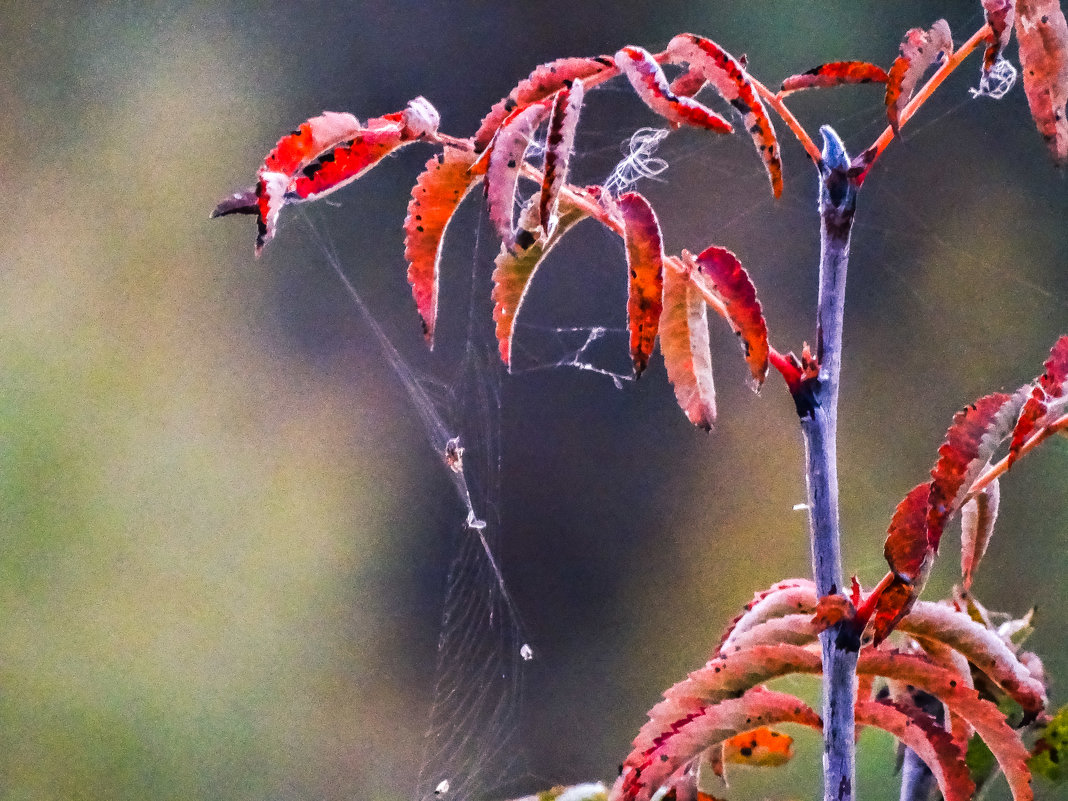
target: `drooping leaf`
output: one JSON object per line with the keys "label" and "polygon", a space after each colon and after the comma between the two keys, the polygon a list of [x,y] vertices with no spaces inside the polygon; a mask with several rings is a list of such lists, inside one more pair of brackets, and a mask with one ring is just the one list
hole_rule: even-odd
{"label": "drooping leaf", "polygon": [[709,341],[707,314],[707,305],[688,280],[674,270],[665,271],[663,289],[663,309],[659,323],[660,346],[669,380],[673,385],[677,401],[691,423],[707,431],[711,429],[716,417],[716,407]]}
{"label": "drooping leaf", "polygon": [[974,574],[985,553],[994,529],[1000,503],[1000,483],[996,478],[991,484],[964,505],[961,511],[962,544],[961,565],[963,585],[966,590],[970,589]]}
{"label": "drooping leaf", "polygon": [[918,28],[910,29],[900,47],[901,55],[897,57],[888,73],[887,88],[885,101],[888,121],[895,134],[900,134],[899,127],[900,115],[924,73],[943,56],[953,54],[952,34],[945,19],[937,21],[927,32]]}
{"label": "drooping leaf", "polygon": [[722,298],[726,305],[731,327],[739,337],[745,358],[752,375],[754,389],[759,389],[767,375],[770,352],[766,322],[753,283],[734,253],[724,248],[710,246],[694,259],[698,273],[708,279],[714,292]]}
{"label": "drooping leaf", "polygon": [[840,61],[820,65],[800,74],[789,77],[783,81],[780,92],[783,95],[805,89],[831,87],[848,84],[886,83],[888,79],[887,72],[875,64],[859,61]]}
{"label": "drooping leaf", "polygon": [[991,72],[1007,46],[1011,37],[1015,13],[1015,0],[982,0],[986,22],[990,27],[994,37],[985,50],[983,66],[983,79],[988,80]]}
{"label": "drooping leaf", "polygon": [[961,750],[946,731],[930,716],[913,706],[908,707],[890,702],[879,702],[867,701],[856,705],[856,723],[875,726],[894,735],[902,744],[912,749],[933,773],[945,801],[968,801],[975,789]]}
{"label": "drooping leaf", "polygon": [[1051,350],[1049,359],[1044,363],[1044,373],[1037,381],[1021,411],[1012,433],[1009,454],[1010,465],[1018,459],[1022,448],[1028,438],[1034,433],[1039,422],[1048,412],[1050,401],[1064,397],[1068,390],[1068,336],[1062,336],[1054,345]]}
{"label": "drooping leaf", "polygon": [[501,125],[515,110],[549,98],[571,81],[582,80],[586,89],[618,74],[618,69],[610,56],[564,58],[539,65],[504,98],[496,104],[482,121],[474,139],[476,152],[482,152],[488,145]]}
{"label": "drooping leaf", "polygon": [[673,775],[707,748],[757,726],[791,722],[817,729],[821,727],[820,717],[797,697],[756,687],[739,697],[699,707],[670,722],[650,719],[635,742],[635,748],[623,764],[623,769],[610,798],[645,801]]}
{"label": "drooping leaf", "polygon": [[1060,783],[1068,780],[1068,705],[1060,708],[1043,730],[1035,745],[1034,752],[1028,762],[1030,769],[1035,773],[1054,783]]}
{"label": "drooping leaf", "polygon": [[776,767],[786,764],[794,757],[792,737],[767,726],[760,726],[725,740],[723,744],[723,759],[726,763],[758,767]]}
{"label": "drooping leaf", "polygon": [[1032,116],[1056,163],[1060,166],[1068,165],[1068,117],[1065,112],[1068,101],[1068,25],[1058,0],[1017,0],[1017,11],[1015,23],[1024,88]]}
{"label": "drooping leaf", "polygon": [[459,204],[481,177],[468,172],[475,158],[474,153],[458,148],[446,148],[443,153],[429,160],[413,188],[404,225],[405,235],[405,257],[409,264],[407,276],[428,344],[433,347],[437,308],[440,263],[444,237],[448,225]]}
{"label": "drooping leaf", "polygon": [[520,233],[512,247],[502,244],[500,252],[495,261],[492,296],[494,307],[493,314],[501,359],[506,366],[511,366],[512,348],[515,321],[536,270],[548,253],[571,227],[586,216],[586,212],[565,201],[561,202],[558,222],[550,236],[541,235],[536,197],[528,203],[520,217]]}
{"label": "drooping leaf", "polygon": [[646,367],[653,350],[663,306],[663,253],[660,227],[654,211],[646,199],[636,192],[629,192],[619,198],[618,203],[624,222],[624,235],[629,275],[628,310],[628,328],[630,332],[630,353],[636,375],[640,376]]}
{"label": "drooping leaf", "polygon": [[1014,699],[1031,716],[1045,708],[1047,701],[1045,688],[1042,682],[1036,679],[999,634],[974,621],[964,612],[958,611],[946,605],[917,601],[910,612],[899,624],[898,628],[913,637],[944,643],[961,654]]}
{"label": "drooping leaf", "polygon": [[930,546],[936,553],[945,524],[958,510],[972,484],[990,459],[996,447],[1004,437],[1000,414],[1012,401],[1012,397],[1003,393],[994,393],[980,399],[956,414],[939,451],[939,458],[931,473],[932,480],[927,523],[927,535]]}
{"label": "drooping leaf", "polygon": [[734,130],[727,121],[710,109],[690,98],[674,95],[662,70],[650,53],[642,48],[628,45],[616,53],[615,62],[620,71],[627,77],[638,96],[647,106],[674,126],[688,125],[704,128],[721,133],[730,133]]}
{"label": "drooping leaf", "polygon": [[559,192],[567,180],[569,162],[574,144],[580,110],[583,102],[584,87],[580,79],[555,94],[549,117],[539,208],[539,219],[542,230],[547,235],[551,235],[555,227]]}
{"label": "drooping leaf", "polygon": [[767,171],[774,195],[777,199],[782,194],[782,167],[777,138],[768,113],[741,63],[712,40],[692,34],[686,33],[675,36],[666,48],[673,61],[681,61],[700,71],[710,84],[714,86],[721,96],[742,114],[745,127],[749,132]]}
{"label": "drooping leaf", "polygon": [[486,191],[489,215],[502,242],[510,248],[515,242],[515,231],[513,227],[513,217],[516,199],[516,190],[520,172],[535,131],[550,111],[551,101],[544,101],[518,109],[502,124],[492,145],[486,176]]}

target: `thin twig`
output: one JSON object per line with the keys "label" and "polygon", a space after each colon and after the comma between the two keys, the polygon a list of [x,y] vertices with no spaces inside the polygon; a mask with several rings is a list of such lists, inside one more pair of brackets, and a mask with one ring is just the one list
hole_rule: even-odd
{"label": "thin twig", "polygon": [[808,134],[802,125],[787,107],[779,96],[771,91],[762,83],[751,75],[748,75],[750,81],[764,101],[776,111],[799,141],[814,164],[820,164],[822,156],[819,148]]}

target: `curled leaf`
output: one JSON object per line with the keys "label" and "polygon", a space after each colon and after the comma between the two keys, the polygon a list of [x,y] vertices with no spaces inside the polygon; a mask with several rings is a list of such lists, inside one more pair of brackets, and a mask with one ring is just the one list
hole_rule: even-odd
{"label": "curled leaf", "polygon": [[443,153],[429,160],[412,191],[404,225],[405,235],[405,257],[408,262],[407,276],[428,344],[433,347],[437,309],[440,262],[445,231],[457,208],[480,177],[468,172],[476,156],[471,151],[455,148],[446,148]]}
{"label": "curled leaf", "polygon": [[710,352],[706,303],[688,280],[674,270],[667,270],[664,275],[663,292],[663,306],[659,326],[660,346],[669,380],[673,385],[677,401],[691,423],[705,430],[710,430],[716,418],[716,405]]}
{"label": "curled leaf", "polygon": [[1063,706],[1052,718],[1043,730],[1035,745],[1034,752],[1027,763],[1032,771],[1055,783],[1059,783],[1068,779],[1068,706]]}
{"label": "curled leaf", "polygon": [[666,48],[673,61],[684,62],[700,72],[709,83],[713,85],[722,97],[742,114],[745,127],[749,132],[767,170],[774,197],[779,198],[782,192],[782,167],[777,138],[768,113],[741,63],[712,40],[692,34],[686,33],[675,36]]}
{"label": "curled leaf", "polygon": [[984,53],[983,72],[984,81],[988,80],[991,72],[997,62],[1001,59],[1003,51],[1007,46],[1011,37],[1015,13],[1015,0],[982,0],[986,22],[990,27],[994,38],[988,45]]}
{"label": "curled leaf", "polygon": [[562,89],[555,95],[549,117],[539,208],[539,219],[541,227],[546,235],[551,235],[556,223],[558,196],[567,179],[569,162],[574,144],[580,110],[583,102],[584,88],[582,81],[578,80]]}
{"label": "curled leaf", "polygon": [[789,77],[782,82],[780,95],[784,95],[797,91],[812,88],[823,88],[849,84],[886,83],[888,79],[887,73],[882,68],[868,62],[856,61],[839,61],[820,65],[800,74]]}
{"label": "curled leaf", "polygon": [[486,176],[486,190],[489,214],[499,236],[506,246],[511,247],[515,241],[515,231],[513,227],[513,217],[519,174],[532,140],[534,132],[549,112],[551,103],[546,101],[518,109],[502,124],[492,145]]}
{"label": "curled leaf", "polygon": [[628,45],[616,53],[615,62],[621,72],[625,75],[640,98],[647,106],[674,126],[688,125],[705,128],[721,133],[730,133],[734,130],[728,122],[710,109],[687,97],[679,97],[672,93],[668,82],[662,70],[650,53],[642,48]]}
{"label": "curled leaf", "polygon": [[646,369],[656,339],[663,305],[663,255],[661,230],[654,211],[645,198],[637,193],[631,192],[619,197],[618,204],[624,220],[624,237],[629,272],[628,323],[630,334],[630,352],[636,376]]}
{"label": "curled leaf", "polygon": [[936,21],[928,32],[918,28],[910,29],[900,47],[901,55],[897,57],[888,73],[887,87],[885,100],[888,121],[895,134],[899,135],[900,115],[924,73],[943,56],[951,55],[953,51],[952,34],[945,19]]}
{"label": "curled leaf", "polygon": [[1017,12],[1015,22],[1024,89],[1034,121],[1056,163],[1060,166],[1068,165],[1068,117],[1065,112],[1068,101],[1068,25],[1058,0],[1017,0]]}
{"label": "curled leaf", "polygon": [[502,124],[515,110],[549,98],[571,81],[582,80],[586,89],[618,74],[618,70],[612,58],[608,56],[593,57],[563,58],[540,65],[525,79],[518,84],[507,96],[496,104],[482,121],[474,139],[476,152],[482,152],[488,145]]}
{"label": "curled leaf", "polygon": [[735,254],[724,248],[710,246],[694,259],[696,271],[710,282],[712,290],[723,299],[727,307],[730,325],[740,339],[745,359],[751,371],[754,389],[759,389],[766,377],[769,365],[769,349],[767,327],[752,281]]}
{"label": "curled leaf", "polygon": [[549,252],[573,225],[585,217],[586,213],[570,203],[561,202],[559,221],[550,237],[541,236],[536,199],[532,199],[520,216],[520,233],[512,247],[502,244],[501,250],[495,261],[492,296],[494,306],[493,315],[501,359],[506,366],[511,366],[513,336],[516,317],[525,298],[535,271]]}
{"label": "curled leaf", "polygon": [[776,584],[766,590],[756,593],[753,599],[745,605],[742,613],[729,624],[722,638],[716,655],[720,655],[737,644],[737,639],[753,628],[771,619],[795,613],[810,613],[815,609],[817,598],[814,582],[807,579],[790,579]]}
{"label": "curled leaf", "polygon": [[961,513],[962,545],[961,560],[962,579],[965,590],[970,589],[974,574],[985,553],[992,535],[998,512],[1000,497],[1000,482],[996,479],[963,506]]}

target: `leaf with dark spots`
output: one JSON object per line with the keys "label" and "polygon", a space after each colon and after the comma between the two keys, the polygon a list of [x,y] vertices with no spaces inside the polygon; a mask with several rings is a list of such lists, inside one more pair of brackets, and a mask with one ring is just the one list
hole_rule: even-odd
{"label": "leaf with dark spots", "polygon": [[752,376],[754,389],[758,390],[765,380],[769,365],[769,348],[767,327],[753,282],[733,252],[712,245],[695,258],[696,269],[710,284],[712,289],[726,303],[730,326],[740,338],[744,355]]}
{"label": "leaf with dark spots", "polygon": [[952,36],[946,20],[939,20],[928,30],[910,29],[900,47],[901,54],[894,62],[888,74],[885,102],[888,121],[895,134],[899,135],[900,114],[910,99],[923,74],[941,58],[953,54]]}
{"label": "leaf with dark spots", "polygon": [[495,261],[496,266],[492,276],[493,284],[492,297],[495,328],[501,359],[506,366],[511,367],[515,321],[524,300],[535,272],[549,252],[572,226],[587,216],[585,211],[565,201],[560,202],[560,216],[552,234],[547,237],[541,234],[536,199],[532,199],[520,216],[519,234],[513,247],[502,245],[501,250]]}
{"label": "leaf with dark spots", "polygon": [[723,761],[730,764],[745,765],[751,767],[777,767],[785,764],[793,758],[793,738],[768,726],[761,726],[730,738],[723,742]]}
{"label": "leaf with dark spots", "polygon": [[940,539],[946,523],[959,509],[971,485],[988,462],[1001,439],[998,414],[1013,398],[1003,393],[995,393],[979,399],[956,414],[939,451],[939,458],[931,473],[932,481],[927,518],[927,539],[932,549],[937,552]]}
{"label": "leaf with dark spots", "polygon": [[857,61],[839,61],[820,65],[800,74],[789,77],[782,82],[780,95],[784,95],[797,91],[813,88],[823,88],[849,84],[886,83],[888,79],[887,73],[881,67],[867,62]]}
{"label": "leaf with dark spots", "polygon": [[927,521],[932,482],[925,482],[913,488],[899,504],[891,520],[884,546],[884,556],[892,571],[897,575],[910,582],[923,581],[930,567],[934,552],[929,542],[927,531]]}
{"label": "leaf with dark spots", "polygon": [[1027,440],[1036,430],[1049,411],[1050,402],[1064,397],[1068,391],[1068,336],[1062,336],[1052,347],[1049,359],[1044,363],[1044,373],[1037,381],[1022,409],[1018,420],[1013,429],[1009,453],[1009,461],[1010,465],[1018,459],[1022,448]]}
{"label": "leaf with dark spots", "polygon": [[1002,58],[1002,54],[1007,46],[1011,37],[1014,22],[1015,10],[1015,0],[982,0],[986,22],[990,27],[994,38],[988,45],[984,53],[983,70],[983,80],[987,81],[994,66]]}
{"label": "leaf with dark spots", "polygon": [[1068,25],[1058,0],[1017,0],[1015,23],[1024,88],[1033,119],[1055,162],[1062,167],[1068,165],[1068,67]]}
{"label": "leaf with dark spots", "polygon": [[733,129],[729,122],[702,104],[689,98],[674,95],[662,70],[650,53],[642,48],[629,45],[616,53],[615,61],[621,72],[625,75],[640,98],[648,107],[676,127],[687,125],[704,128],[720,133],[731,133]]}
{"label": "leaf with dark spots", "polygon": [[694,68],[690,68],[685,70],[672,80],[669,87],[670,93],[678,97],[694,97],[703,89],[707,82],[702,72]]}
{"label": "leaf with dark spots", "polygon": [[399,122],[382,124],[382,120],[370,120],[367,128],[353,139],[324,154],[303,169],[290,184],[286,198],[308,201],[324,197],[350,184],[378,164],[380,160],[401,146],[415,140],[404,141],[403,127]]}
{"label": "leaf with dark spots", "polygon": [[547,101],[517,109],[501,126],[491,147],[485,181],[489,216],[502,242],[510,248],[514,243],[513,213],[516,201],[516,192],[521,166],[524,162],[535,131],[550,111],[551,101]]}
{"label": "leaf with dark spots", "polygon": [[743,65],[712,40],[692,34],[684,33],[673,38],[666,49],[673,61],[687,63],[691,70],[698,70],[721,96],[742,114],[744,126],[751,136],[767,172],[774,196],[779,197],[782,192],[782,168],[777,138],[769,116]]}
{"label": "leaf with dark spots", "polygon": [[663,307],[659,326],[660,346],[669,380],[673,385],[677,401],[691,423],[705,430],[710,430],[716,418],[716,407],[709,341],[706,303],[689,281],[674,270],[665,271],[663,290]]}
{"label": "leaf with dark spots", "polygon": [[281,138],[265,158],[260,171],[274,172],[291,175],[315,159],[325,151],[353,138],[362,128],[358,118],[348,113],[324,111],[322,115],[306,120],[294,131]]}
{"label": "leaf with dark spots", "polygon": [[542,182],[539,205],[539,221],[544,234],[550,235],[555,227],[559,192],[566,182],[571,154],[574,144],[579,116],[584,94],[584,84],[578,80],[557,92],[554,97],[547,130]]}
{"label": "leaf with dark spots", "polygon": [[549,98],[566,85],[576,80],[582,80],[587,89],[619,74],[614,62],[610,56],[563,58],[538,66],[527,78],[522,81],[503,99],[496,104],[482,121],[474,139],[476,152],[481,152],[486,148],[504,121],[514,110]]}
{"label": "leaf with dark spots", "polygon": [[964,504],[961,513],[961,526],[962,542],[961,563],[962,579],[965,590],[970,589],[974,574],[986,551],[993,532],[998,513],[1000,498],[1000,483],[996,478],[980,493]]}
{"label": "leaf with dark spots", "polygon": [[630,353],[636,375],[640,376],[647,366],[653,350],[663,306],[663,251],[660,227],[654,211],[645,198],[637,193],[631,192],[619,197],[618,204],[624,221],[624,236],[629,276],[628,307],[628,327],[630,334]]}
{"label": "leaf with dark spots", "polygon": [[480,176],[469,171],[475,158],[474,152],[457,148],[446,148],[443,153],[429,160],[412,191],[404,225],[405,235],[405,257],[408,262],[407,276],[428,344],[433,348],[438,298],[439,270],[445,233],[456,210],[471,188],[478,183]]}

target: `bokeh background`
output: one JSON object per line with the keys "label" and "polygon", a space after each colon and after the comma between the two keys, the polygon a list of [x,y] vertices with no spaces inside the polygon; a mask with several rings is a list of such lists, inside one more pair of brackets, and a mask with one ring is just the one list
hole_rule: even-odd
{"label": "bokeh background", "polygon": [[[606,53],[629,41],[656,48],[683,29],[713,35],[769,83],[824,61],[861,56],[888,65],[905,29],[945,15],[960,41],[980,24],[978,1],[592,2],[84,3],[8,0],[0,10],[0,170],[4,215],[0,244],[0,791],[2,799],[408,799],[419,769],[441,605],[460,507],[405,395],[358,314],[292,217],[262,259],[254,261],[250,220],[207,222],[215,201],[250,181],[259,160],[281,134],[325,108],[380,115],[422,93],[440,108],[444,130],[462,135],[535,64],[558,56]],[[527,668],[526,704],[516,725],[527,750],[528,792],[551,783],[610,778],[657,693],[706,659],[722,627],[757,588],[808,571],[801,457],[793,406],[773,376],[761,397],[748,392],[733,336],[713,326],[722,422],[710,437],[692,429],[676,407],[660,363],[621,392],[601,377],[570,371],[533,372],[504,382],[502,536],[497,555],[538,656]],[[953,411],[976,396],[1033,378],[1056,336],[1068,329],[1068,193],[1030,122],[1020,88],[999,102],[967,100],[979,69],[974,62],[956,75],[876,168],[862,196],[850,283],[841,454],[845,567],[869,584],[883,574],[881,543],[893,506],[928,470]],[[644,185],[659,209],[670,251],[716,243],[735,249],[756,279],[776,345],[796,349],[810,334],[817,248],[813,175],[797,145],[786,143],[787,194],[774,204],[749,142],[740,137],[713,143],[684,131],[666,149],[666,183]],[[989,606],[1017,613],[1039,604],[1039,627],[1030,645],[1045,657],[1056,703],[1067,701],[1068,442],[1060,438],[1024,462],[1004,481],[1002,521],[975,590]],[[427,152],[411,149],[339,196],[324,216],[345,268],[403,353],[431,370],[404,281],[400,227],[410,187]],[[619,243],[586,226],[539,277],[533,323],[589,322],[605,298],[621,319],[624,282]],[[631,128],[656,121],[624,92],[607,91],[592,106],[580,146],[592,181],[609,169]],[[792,106],[810,128],[831,121],[856,150],[879,130],[878,89],[798,96]],[[796,763],[781,775],[737,776],[735,797],[806,798],[816,791],[819,745],[803,734]],[[865,734],[860,797],[895,798],[890,743]],[[478,211],[475,203],[447,256],[446,270],[469,273]],[[926,597],[945,595],[955,579],[959,543],[950,532]],[[463,297],[446,283],[442,314],[462,315]]]}

